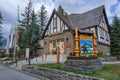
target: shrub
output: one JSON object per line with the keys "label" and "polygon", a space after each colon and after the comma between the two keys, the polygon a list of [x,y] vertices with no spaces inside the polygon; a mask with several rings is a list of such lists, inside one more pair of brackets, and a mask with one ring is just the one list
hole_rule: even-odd
{"label": "shrub", "polygon": [[98,57],[103,57],[103,51],[99,51],[98,53]]}
{"label": "shrub", "polygon": [[7,56],[4,54],[0,54],[0,58],[3,58]]}

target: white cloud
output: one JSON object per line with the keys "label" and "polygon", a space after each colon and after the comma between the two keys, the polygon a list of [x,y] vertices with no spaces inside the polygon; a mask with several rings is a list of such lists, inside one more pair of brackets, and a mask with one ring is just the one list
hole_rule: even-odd
{"label": "white cloud", "polygon": [[110,10],[112,7],[114,5],[118,3],[118,0],[110,0],[112,1],[108,0],[104,0],[103,5],[104,3],[107,13],[108,17],[113,17],[114,13],[111,13]]}
{"label": "white cloud", "polygon": [[[2,12],[4,20],[3,21],[3,25],[2,26],[3,28],[2,33],[3,31],[3,36],[8,37],[10,32],[10,30],[12,26],[11,24],[14,24],[16,22],[17,18],[17,13],[18,7],[17,6],[19,5],[20,14],[23,13],[24,13],[25,8],[28,4],[29,0],[0,0],[0,11]],[[51,11],[52,11],[54,6],[53,5],[52,1],[50,0],[47,1],[43,0],[34,0],[36,1],[32,0],[34,9],[36,10],[34,11],[38,11],[43,3],[45,5],[49,15],[50,13],[51,15]],[[50,7],[51,5],[52,7],[53,8]]]}
{"label": "white cloud", "polygon": [[[114,17],[115,12],[111,12],[110,10],[112,9],[112,6],[117,4],[118,2],[119,4],[118,0],[59,0],[55,2],[55,6],[57,9],[58,5],[62,5],[66,12],[71,13],[82,13],[90,10],[102,5],[104,5],[106,10],[107,16],[109,20],[110,25],[111,23],[113,15]],[[120,5],[116,11],[117,15],[119,13],[120,15]],[[115,11],[114,9],[113,11]]]}
{"label": "white cloud", "polygon": [[111,15],[111,14],[110,10],[112,5],[114,5],[118,3],[118,0],[110,0],[112,1],[108,0],[60,0],[55,2],[55,7],[58,7],[58,5],[62,5],[64,9],[70,13],[77,13],[75,12],[80,13],[82,13],[89,10],[97,7],[103,5],[105,5],[106,10],[108,17],[110,17],[114,14]]}
{"label": "white cloud", "polygon": [[2,32],[4,37],[8,38],[10,33],[10,30],[12,25],[7,23],[8,24],[3,24],[2,27],[3,27]]}
{"label": "white cloud", "polygon": [[[66,12],[71,13],[82,13],[97,7],[103,5],[105,5],[106,10],[108,18],[110,19],[114,14],[115,13],[119,16],[120,16],[120,3],[117,7],[115,11],[115,12],[110,12],[111,9],[113,5],[117,4],[118,2],[118,0],[54,0],[54,3],[53,0],[32,0],[33,4],[33,6],[36,12],[39,10],[42,4],[45,5],[47,11],[49,16],[51,15],[51,13],[55,7],[57,9],[59,5],[63,5],[62,6],[65,10]],[[17,18],[17,7],[19,4],[20,8],[20,13],[24,13],[25,8],[28,3],[29,0],[0,0],[0,10],[3,14],[4,19],[3,30],[3,35],[8,36],[9,32],[10,32],[11,24],[15,23],[15,22]],[[112,21],[110,20],[109,20],[110,22]]]}
{"label": "white cloud", "polygon": [[46,1],[44,1],[39,3],[37,2],[33,4],[33,6],[36,12],[38,12],[39,11],[41,6],[44,5],[46,8],[48,15],[49,16],[50,16],[52,11],[53,11],[54,7],[54,3],[50,0]]}
{"label": "white cloud", "polygon": [[120,2],[116,9],[115,14],[120,17]]}
{"label": "white cloud", "polygon": [[13,1],[9,0],[0,0],[0,11],[2,12],[3,20],[2,29],[3,27],[2,32],[4,37],[8,38],[12,24],[14,24],[16,22],[17,18],[17,6],[20,5],[20,11],[23,12],[24,8],[26,5],[27,0],[22,1],[24,0],[11,0]]}

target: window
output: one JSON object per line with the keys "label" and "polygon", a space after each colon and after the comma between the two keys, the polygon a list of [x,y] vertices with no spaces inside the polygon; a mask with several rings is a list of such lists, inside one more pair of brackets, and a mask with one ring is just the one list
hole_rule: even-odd
{"label": "window", "polygon": [[100,27],[99,30],[99,32],[101,37],[104,38],[104,29],[103,31]]}
{"label": "window", "polygon": [[103,19],[102,24],[104,28],[105,24],[105,23]]}
{"label": "window", "polygon": [[95,28],[90,28],[89,30],[94,32],[96,34]]}
{"label": "window", "polygon": [[84,29],[88,31],[90,30],[88,29]]}
{"label": "window", "polygon": [[109,35],[106,31],[105,38],[106,36],[106,41],[109,41]]}
{"label": "window", "polygon": [[66,42],[70,41],[68,40],[70,39],[66,38]]}
{"label": "window", "polygon": [[57,30],[57,25],[56,18],[54,18],[53,21],[53,31],[56,32]]}
{"label": "window", "polygon": [[46,42],[43,43],[46,45]]}

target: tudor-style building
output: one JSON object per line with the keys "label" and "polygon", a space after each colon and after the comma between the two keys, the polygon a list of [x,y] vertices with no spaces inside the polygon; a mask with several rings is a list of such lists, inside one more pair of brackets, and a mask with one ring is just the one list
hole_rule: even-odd
{"label": "tudor-style building", "polygon": [[71,14],[67,16],[62,14],[61,14],[54,9],[50,18],[46,27],[43,35],[44,47],[44,52],[48,54],[55,54],[55,50],[58,45],[60,49],[60,54],[62,55],[66,55],[72,53],[74,53],[75,46],[74,33],[75,28],[77,27],[79,30],[92,31],[97,35],[97,47],[98,51],[103,51],[104,54],[109,53],[110,53],[110,35],[109,37],[110,32],[108,20],[106,14],[105,7],[103,6],[101,6],[96,8],[81,14]]}

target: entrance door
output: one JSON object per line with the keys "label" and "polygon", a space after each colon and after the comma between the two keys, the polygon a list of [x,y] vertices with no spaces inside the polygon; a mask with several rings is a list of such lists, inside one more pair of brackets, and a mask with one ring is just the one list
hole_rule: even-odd
{"label": "entrance door", "polygon": [[54,40],[50,42],[49,43],[49,52],[50,54],[54,54],[55,56],[54,55],[55,58],[54,59],[56,60],[56,48],[59,47],[59,52],[60,56],[59,57],[60,61],[62,61],[62,62],[66,60],[66,57],[64,53],[64,40],[60,39],[58,40]]}
{"label": "entrance door", "polygon": [[60,54],[63,54],[64,52],[64,41],[62,40],[54,40],[50,42],[49,43],[49,53],[52,54],[56,54],[56,48],[59,47]]}

